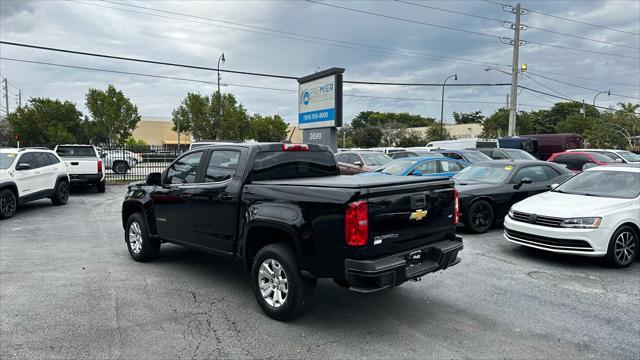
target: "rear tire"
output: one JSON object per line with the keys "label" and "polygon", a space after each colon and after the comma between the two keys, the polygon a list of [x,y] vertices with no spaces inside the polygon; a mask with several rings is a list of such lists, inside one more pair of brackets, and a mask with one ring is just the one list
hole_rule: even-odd
{"label": "rear tire", "polygon": [[156,239],[150,237],[147,230],[146,223],[141,213],[138,212],[133,214],[129,217],[125,231],[125,239],[130,256],[136,261],[141,262],[145,262],[153,260],[158,257],[160,246],[160,242]]}
{"label": "rear tire", "polygon": [[276,320],[285,321],[293,318],[301,312],[310,302],[317,280],[303,277],[294,253],[290,246],[283,244],[270,244],[259,250],[252,265],[251,276],[252,285],[256,299],[265,314]]}
{"label": "rear tire", "polygon": [[96,184],[97,192],[100,193],[104,193],[106,188],[106,179]]}
{"label": "rear tire", "polygon": [[114,173],[119,174],[125,174],[129,169],[127,162],[123,161],[116,161],[112,166]]}
{"label": "rear tire", "polygon": [[637,255],[640,244],[639,236],[634,229],[629,226],[622,226],[614,232],[609,242],[608,251],[605,258],[607,265],[613,268],[621,268],[626,267],[633,263]]}
{"label": "rear tire", "polygon": [[473,233],[484,233],[488,231],[495,222],[495,212],[491,204],[484,200],[479,200],[473,203],[472,203],[465,215],[464,222],[465,225],[468,230]]}
{"label": "rear tire", "polygon": [[54,192],[53,196],[51,198],[52,203],[57,206],[64,205],[68,202],[69,194],[69,184],[65,181],[59,181],[56,186]]}
{"label": "rear tire", "polygon": [[4,189],[0,191],[0,219],[7,219],[13,216],[17,208],[17,199],[15,194],[12,190],[8,189]]}

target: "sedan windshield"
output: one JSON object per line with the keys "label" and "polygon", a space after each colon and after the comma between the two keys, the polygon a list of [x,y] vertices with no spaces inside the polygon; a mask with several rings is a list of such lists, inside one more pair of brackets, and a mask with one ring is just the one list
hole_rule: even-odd
{"label": "sedan windshield", "polygon": [[480,152],[470,151],[468,152],[464,152],[463,154],[466,159],[470,162],[487,161],[493,160],[490,157]]}
{"label": "sedan windshield", "polygon": [[0,169],[6,169],[10,167],[14,161],[16,157],[16,153],[0,153]]}
{"label": "sedan windshield", "polygon": [[419,161],[413,160],[414,161],[409,160],[399,159],[388,163],[373,170],[372,172],[376,172],[391,175],[401,175],[407,171],[415,165]]}
{"label": "sedan windshield", "polygon": [[472,165],[462,170],[455,175],[453,179],[468,181],[476,181],[495,184],[499,184],[504,183],[514,169],[514,167],[510,165]]}
{"label": "sedan windshield", "polygon": [[385,164],[393,160],[392,159],[392,158],[384,154],[379,153],[375,153],[371,152],[373,153],[362,153],[360,154],[364,161],[365,161],[366,165],[370,165],[375,166]]}
{"label": "sedan windshield", "polygon": [[584,171],[563,183],[552,191],[562,193],[591,196],[632,199],[640,196],[640,173],[620,171]]}
{"label": "sedan windshield", "polygon": [[640,162],[640,156],[634,153],[627,151],[621,151],[617,152],[617,154],[629,162]]}
{"label": "sedan windshield", "polygon": [[535,157],[528,153],[522,150],[514,149],[500,149],[503,151],[508,154],[509,157],[514,160],[537,160]]}

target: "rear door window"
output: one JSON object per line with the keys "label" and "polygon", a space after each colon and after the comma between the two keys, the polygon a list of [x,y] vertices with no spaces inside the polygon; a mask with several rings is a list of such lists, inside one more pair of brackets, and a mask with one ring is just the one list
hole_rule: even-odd
{"label": "rear door window", "polygon": [[431,161],[426,161],[416,166],[413,172],[418,171],[425,174],[437,173],[438,171],[436,162],[433,160],[429,160]]}
{"label": "rear door window", "polygon": [[460,164],[454,161],[440,161],[441,169],[443,170],[440,172],[456,172],[462,170],[463,166]]}
{"label": "rear door window", "polygon": [[217,150],[213,151],[206,170],[204,182],[221,182],[230,179],[235,175],[240,155],[240,151],[226,150]]}
{"label": "rear door window", "polygon": [[35,154],[35,157],[38,167],[44,167],[49,166],[51,165],[51,161],[49,158],[48,154],[43,152],[38,152],[33,154]]}
{"label": "rear door window", "polygon": [[546,166],[531,166],[520,169],[511,182],[517,184],[524,178],[530,178],[534,182],[544,182],[550,180],[547,174]]}

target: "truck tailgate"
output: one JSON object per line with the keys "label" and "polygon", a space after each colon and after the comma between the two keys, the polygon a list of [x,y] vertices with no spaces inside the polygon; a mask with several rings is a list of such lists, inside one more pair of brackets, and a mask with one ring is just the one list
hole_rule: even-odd
{"label": "truck tailgate", "polygon": [[378,189],[370,189],[367,197],[369,220],[369,234],[367,256],[374,257],[392,254],[444,239],[455,232],[454,217],[454,188],[450,179],[432,182],[407,185],[390,186]]}
{"label": "truck tailgate", "polygon": [[64,160],[67,165],[68,173],[71,175],[77,175],[98,174],[98,159],[76,158],[64,158]]}

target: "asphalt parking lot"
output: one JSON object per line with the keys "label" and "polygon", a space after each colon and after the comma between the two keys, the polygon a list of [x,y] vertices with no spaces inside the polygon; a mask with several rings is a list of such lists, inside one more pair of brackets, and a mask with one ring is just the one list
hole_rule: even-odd
{"label": "asphalt parking lot", "polygon": [[608,269],[595,259],[553,255],[516,246],[502,239],[500,228],[480,236],[466,234],[461,265],[387,291],[366,295],[349,292],[327,280],[319,282],[313,306],[306,314],[289,323],[276,322],[261,313],[250,287],[248,276],[238,262],[172,245],[163,245],[159,260],[145,264],[132,261],[126,249],[119,214],[125,186],[108,186],[106,194],[75,190],[66,206],[53,207],[47,199],[22,206],[13,218],[0,222],[0,358],[204,359],[213,358],[574,358],[640,359],[640,262],[625,269]]}

